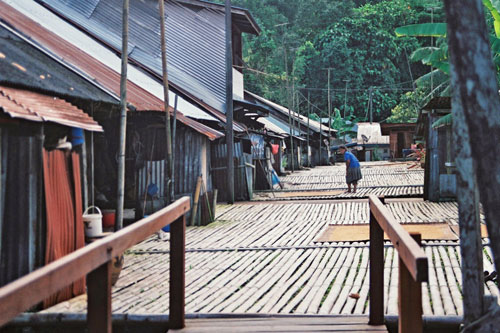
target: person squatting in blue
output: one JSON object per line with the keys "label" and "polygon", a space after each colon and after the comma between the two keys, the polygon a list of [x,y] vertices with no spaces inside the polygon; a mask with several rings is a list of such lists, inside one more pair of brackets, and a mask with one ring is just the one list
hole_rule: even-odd
{"label": "person squatting in blue", "polygon": [[351,184],[353,188],[353,193],[356,193],[357,185],[359,180],[362,179],[362,174],[360,168],[360,164],[358,160],[352,153],[347,150],[346,146],[343,145],[339,147],[339,152],[344,155],[344,157],[346,164],[346,181],[348,188],[348,192],[351,192]]}

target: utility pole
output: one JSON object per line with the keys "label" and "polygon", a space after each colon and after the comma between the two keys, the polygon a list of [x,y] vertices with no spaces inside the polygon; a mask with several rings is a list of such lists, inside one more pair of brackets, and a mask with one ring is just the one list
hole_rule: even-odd
{"label": "utility pole", "polygon": [[294,152],[293,145],[293,127],[292,120],[291,109],[294,99],[290,100],[290,91],[288,71],[288,61],[286,48],[285,44],[286,28],[287,23],[283,23],[281,24],[275,25],[275,27],[284,26],[283,36],[282,41],[282,45],[284,53],[285,69],[286,81],[286,85],[288,105],[288,109],[290,136],[290,152],[291,162],[290,160],[292,172],[295,170],[294,164],[293,153]]}
{"label": "utility pole", "polygon": [[319,152],[318,150],[319,158],[318,165],[321,165],[321,159],[322,139],[322,128],[321,115],[320,113],[319,122]]}
{"label": "utility pole", "polygon": [[226,68],[226,134],[227,156],[228,197],[228,201],[230,204],[234,203],[234,161],[233,148],[234,143],[233,132],[233,82],[232,71],[233,67],[232,52],[232,28],[231,5],[231,0],[225,0],[225,24]]}
{"label": "utility pole", "polygon": [[120,132],[119,141],[118,164],[117,187],[117,198],[115,224],[115,231],[122,229],[123,225],[124,194],[125,186],[125,160],[126,138],[127,114],[127,93],[126,95],[127,77],[128,51],[128,28],[129,6],[129,0],[123,0],[122,23],[122,39],[121,62],[120,93]]}
{"label": "utility pole", "polygon": [[328,143],[327,150],[328,148],[327,157],[327,161],[328,159],[327,165],[329,162],[329,158],[330,150],[329,150],[331,135],[331,102],[330,83],[330,70],[333,69],[329,67],[328,69],[327,67],[328,73],[328,128],[327,126],[328,132]]}
{"label": "utility pole", "polygon": [[329,67],[328,69],[327,67],[328,73],[328,133],[330,137],[331,116],[331,100],[330,83],[330,70],[333,69]]}
{"label": "utility pole", "polygon": [[172,139],[169,108],[169,87],[167,67],[166,39],[165,26],[165,21],[164,0],[159,0],[160,22],[161,43],[162,65],[163,88],[164,98],[165,118],[167,153],[167,158],[165,162],[167,165],[167,171],[168,179],[165,179],[166,186],[165,187],[165,192],[168,198],[167,203],[172,203],[174,195],[172,184],[173,175],[172,170],[173,170],[172,147]]}
{"label": "utility pole", "polygon": [[344,120],[346,117],[346,110],[347,100],[347,96],[348,82],[350,82],[350,80],[346,79],[342,81],[345,81],[346,85],[345,86],[345,94],[344,111]]}
{"label": "utility pole", "polygon": [[[434,68],[431,64],[431,98],[432,98],[434,94],[433,89],[434,91],[433,84],[433,72]],[[439,9],[439,7],[430,7],[426,9],[431,11],[431,24],[433,23],[433,19],[434,9]],[[431,49],[433,46],[433,38],[431,35]]]}
{"label": "utility pole", "polygon": [[372,109],[372,99],[373,87],[370,87],[369,90],[369,114],[370,124],[371,124],[373,120]]}
{"label": "utility pole", "polygon": [[[346,113],[347,97],[347,92],[348,82],[351,80],[345,79],[346,80],[342,80],[346,82],[345,90],[345,94],[344,109],[344,123],[346,119]],[[346,134],[344,131],[344,143],[346,140]]]}

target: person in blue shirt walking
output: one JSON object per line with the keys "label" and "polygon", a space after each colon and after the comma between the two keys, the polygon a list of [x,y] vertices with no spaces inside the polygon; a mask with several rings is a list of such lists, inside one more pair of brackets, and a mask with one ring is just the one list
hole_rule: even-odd
{"label": "person in blue shirt walking", "polygon": [[339,152],[344,155],[344,157],[346,164],[346,181],[348,188],[348,192],[351,192],[351,184],[353,188],[353,193],[356,193],[357,185],[359,180],[362,179],[362,174],[360,168],[360,164],[358,160],[352,153],[347,150],[346,146],[343,145],[339,147]]}

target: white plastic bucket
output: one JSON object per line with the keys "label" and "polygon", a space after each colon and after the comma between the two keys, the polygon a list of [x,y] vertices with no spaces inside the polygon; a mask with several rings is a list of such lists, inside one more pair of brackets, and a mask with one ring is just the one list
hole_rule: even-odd
{"label": "white plastic bucket", "polygon": [[[82,216],[84,224],[85,232],[85,236],[88,237],[94,237],[101,236],[102,232],[102,215],[101,211],[98,207],[94,206],[89,206],[84,212]],[[87,213],[91,208],[94,208],[100,213],[96,214],[87,214]]]}

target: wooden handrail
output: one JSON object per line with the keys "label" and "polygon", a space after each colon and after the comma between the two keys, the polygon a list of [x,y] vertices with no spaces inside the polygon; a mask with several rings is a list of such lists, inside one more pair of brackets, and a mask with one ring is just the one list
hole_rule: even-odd
{"label": "wooden handrail", "polygon": [[[102,332],[111,330],[110,274],[111,262],[113,258],[122,254],[127,249],[143,240],[166,225],[171,224],[170,250],[171,266],[170,294],[171,299],[170,316],[174,322],[173,326],[184,326],[184,274],[185,238],[185,215],[190,209],[190,197],[183,197],[172,204],[153,214],[111,235],[86,246],[0,288],[0,327],[8,322],[20,313],[42,301],[87,274],[89,304],[88,309],[89,331],[98,330]],[[103,308],[102,299],[102,293],[108,294],[109,303],[103,304],[110,309]],[[102,330],[103,326],[101,311],[106,315],[105,330]],[[94,288],[103,280],[105,284],[104,289]],[[171,281],[173,275],[176,281]],[[172,299],[175,303],[172,309]],[[93,317],[97,313],[99,318]]]}
{"label": "wooden handrail", "polygon": [[423,332],[421,282],[428,281],[428,261],[425,253],[420,246],[420,234],[409,234],[395,219],[380,199],[373,195],[369,197],[370,215],[370,306],[369,323],[375,325],[384,324],[384,231],[399,254],[399,288],[398,297],[399,319],[399,332]]}
{"label": "wooden handrail", "polygon": [[424,251],[403,227],[397,222],[384,204],[376,196],[372,195],[369,198],[370,211],[379,225],[388,236],[394,247],[410,272],[415,281],[427,281],[428,277],[427,257]]}

